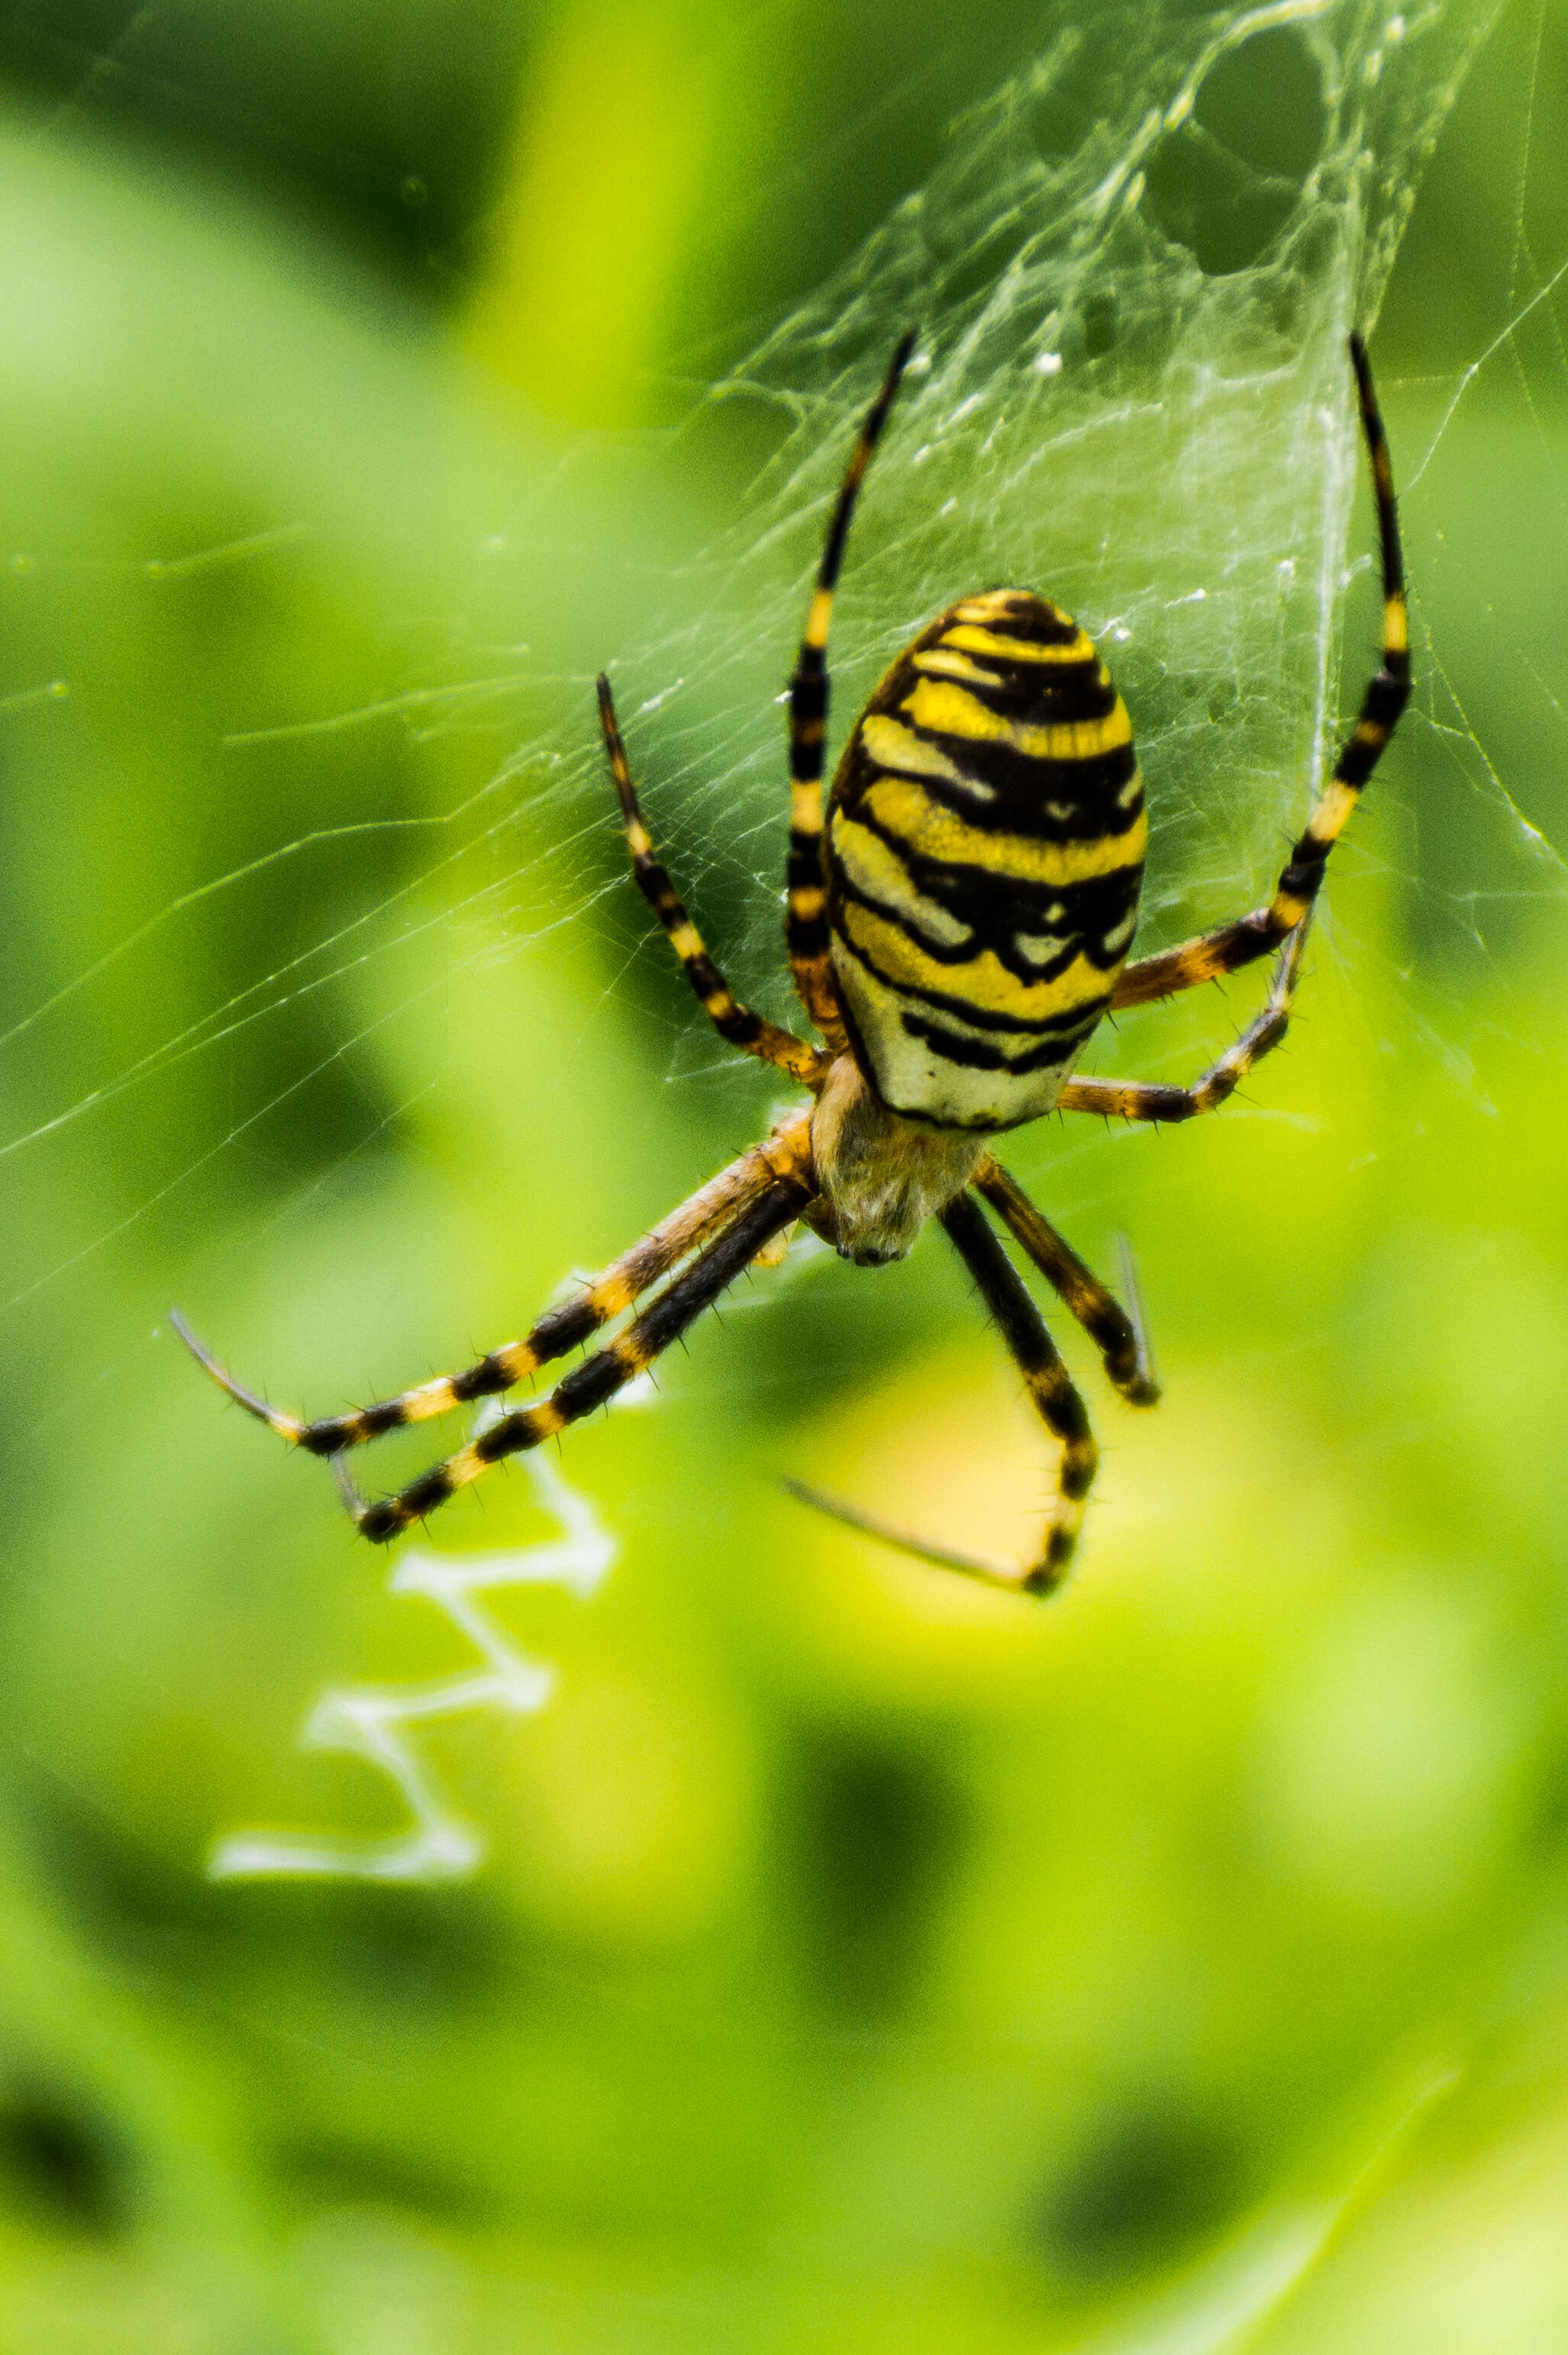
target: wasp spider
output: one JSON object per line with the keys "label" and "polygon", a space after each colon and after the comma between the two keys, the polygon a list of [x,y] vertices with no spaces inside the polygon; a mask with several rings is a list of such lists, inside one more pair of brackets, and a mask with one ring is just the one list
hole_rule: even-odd
{"label": "wasp spider", "polygon": [[[792,815],[787,877],[787,945],[798,996],[825,1044],[815,1047],[739,1004],[712,961],[654,849],[641,814],[606,677],[598,679],[599,717],[637,883],[659,919],[706,1014],[726,1042],[780,1069],[812,1099],[527,1334],[467,1368],[357,1410],[307,1422],[279,1411],[233,1380],[176,1317],[180,1336],[229,1396],[292,1444],[331,1458],[359,1532],[389,1540],[507,1456],[535,1446],[604,1403],[655,1359],[798,1219],[861,1266],[901,1259],[935,1217],[967,1265],[1061,1457],[1039,1558],[1020,1570],[946,1551],[797,1486],[804,1498],[930,1561],[1037,1594],[1057,1586],[1072,1555],[1097,1459],[1086,1413],[1038,1309],[985,1211],[989,1210],[1098,1346],[1109,1381],[1134,1404],[1157,1397],[1136,1302],[1130,1315],[1056,1233],[988,1149],[991,1137],[1056,1109],[1142,1121],[1179,1121],[1215,1110],[1285,1031],[1307,926],[1328,859],[1411,692],[1407,619],[1390,464],[1362,342],[1349,343],[1378,507],[1384,604],[1383,655],[1329,782],[1265,906],[1166,952],[1129,964],[1147,828],[1128,714],[1092,643],[1072,619],[1029,590],[1004,587],[965,595],[897,659],[852,729],[822,815],[829,618],[852,509],[914,343],[905,336],[860,432],[829,527],[788,701]],[[1189,1088],[1071,1076],[1101,1018],[1203,984],[1278,950],[1267,1002],[1240,1037]],[[506,1391],[635,1307],[635,1316],[540,1399],[504,1413],[394,1497],[363,1498],[343,1470],[344,1451],[387,1432]]]}

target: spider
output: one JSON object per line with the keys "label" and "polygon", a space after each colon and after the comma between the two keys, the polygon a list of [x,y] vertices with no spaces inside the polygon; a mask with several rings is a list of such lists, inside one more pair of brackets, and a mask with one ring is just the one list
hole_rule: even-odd
{"label": "spider", "polygon": [[[1127,711],[1088,636],[1058,606],[1020,587],[973,591],[948,608],[897,658],[852,728],[822,815],[829,621],[852,511],[916,339],[902,336],[856,443],[833,513],[788,698],[792,802],[785,934],[795,984],[820,1049],[741,1005],[716,967],[654,848],[638,805],[607,677],[597,679],[599,718],[637,884],[661,922],[705,1013],[725,1042],[777,1068],[811,1098],[527,1334],[469,1366],[362,1408],[307,1422],[276,1409],[230,1378],[176,1313],[177,1333],[227,1395],[293,1445],[330,1457],[357,1530],[378,1543],[394,1539],[507,1456],[533,1447],[597,1409],[654,1361],[754,1261],[776,1256],[797,1220],[863,1267],[902,1258],[928,1220],[937,1219],[970,1272],[1061,1458],[1039,1558],[1021,1568],[948,1550],[795,1482],[796,1496],[926,1561],[1039,1596],[1059,1586],[1073,1550],[1098,1457],[1084,1405],[987,1209],[1098,1347],[1109,1382],[1134,1405],[1158,1397],[1128,1263],[1129,1314],[1055,1231],[989,1150],[991,1137],[1057,1110],[1169,1123],[1212,1112],[1285,1034],[1310,918],[1328,859],[1411,693],[1407,613],[1390,462],[1362,340],[1349,342],[1379,515],[1384,615],[1381,659],[1332,774],[1266,905],[1174,948],[1129,964],[1147,830]],[[1071,1076],[1099,1020],[1227,975],[1278,950],[1266,1003],[1238,1039],[1189,1087]],[[635,1307],[635,1315],[543,1397],[503,1413],[394,1496],[367,1499],[347,1476],[344,1452],[385,1433],[504,1392]]]}

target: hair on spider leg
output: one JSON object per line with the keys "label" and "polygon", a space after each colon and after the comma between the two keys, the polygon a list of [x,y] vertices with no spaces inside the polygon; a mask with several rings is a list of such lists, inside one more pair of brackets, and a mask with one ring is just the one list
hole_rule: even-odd
{"label": "hair on spider leg", "polygon": [[1133,1399],[1134,1403],[1153,1404],[1160,1395],[1157,1370],[1149,1337],[1146,1305],[1134,1244],[1125,1231],[1117,1230],[1115,1239],[1125,1307],[1134,1329],[1137,1377],[1147,1395]]}
{"label": "hair on spider leg", "polygon": [[284,1438],[297,1444],[305,1427],[299,1418],[272,1408],[263,1394],[249,1389],[238,1381],[197,1337],[176,1307],[168,1311],[169,1325],[188,1352],[230,1401]]}
{"label": "hair on spider leg", "polygon": [[342,1452],[327,1458],[328,1467],[345,1508],[357,1528],[368,1508],[368,1497],[357,1487],[347,1469]]}

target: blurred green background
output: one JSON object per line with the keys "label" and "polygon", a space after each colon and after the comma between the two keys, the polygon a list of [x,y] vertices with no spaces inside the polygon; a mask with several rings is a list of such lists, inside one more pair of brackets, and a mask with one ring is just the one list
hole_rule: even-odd
{"label": "blurred green background", "polygon": [[[545,1586],[501,1601],[520,1649],[559,1674],[538,1715],[453,1719],[421,1737],[452,1806],[490,1845],[467,1880],[411,1887],[323,1880],[211,1883],[215,1839],[254,1825],[395,1835],[398,1795],[367,1766],[296,1748],[325,1687],[429,1679],[473,1653],[427,1604],[391,1595],[316,1465],[292,1461],[214,1395],[169,1341],[175,1298],[244,1373],[306,1410],[409,1381],[511,1334],[757,1133],[765,1074],[725,1078],[626,882],[599,777],[588,681],[645,643],[656,592],[699,631],[699,554],[746,514],[769,432],[741,405],[686,430],[699,388],[725,376],[954,151],[949,125],[1072,29],[1075,12],[978,0],[187,0],[16,6],[0,21],[5,1572],[0,1674],[0,2354],[459,2355],[459,2350],[1553,2350],[1568,2343],[1568,16],[1557,0],[1505,10],[1459,91],[1388,286],[1374,348],[1397,469],[1424,687],[1338,863],[1299,1022],[1252,1089],[1212,1124],[1104,1137],[1043,1124],[1008,1156],[1106,1272],[1135,1236],[1168,1389],[1147,1418],[1110,1401],[1072,1335],[1104,1450],[1071,1590],[1029,1613],[809,1520],[777,1484],[792,1469],[966,1543],[1021,1551],[1046,1495],[1040,1445],[951,1258],[932,1242],[875,1284],[827,1259],[744,1288],[670,1369],[652,1409],[578,1431],[561,1469],[595,1508],[621,1558],[592,1602]],[[712,800],[683,799],[678,747],[639,726],[649,801],[739,984],[778,1011],[782,759],[748,785],[737,846]],[[1167,227],[1221,275],[1274,230],[1290,91],[1255,86],[1150,166]],[[1198,1069],[1253,1004],[1253,983],[1130,1027],[1116,1051],[1152,1078]],[[498,1476],[432,1529],[453,1554],[554,1535],[526,1478]],[[1246,862],[1221,843],[1192,886],[1215,918],[1249,902]],[[1364,579],[1346,634],[1344,701],[1358,695],[1374,616]],[[1282,841],[1302,805],[1284,779],[1268,811]],[[1166,12],[1173,55],[1209,20]]]}

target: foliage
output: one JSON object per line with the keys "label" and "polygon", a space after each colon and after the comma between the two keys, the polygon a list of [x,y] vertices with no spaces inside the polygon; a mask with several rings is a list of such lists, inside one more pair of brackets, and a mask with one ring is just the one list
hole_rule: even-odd
{"label": "foliage", "polygon": [[[1102,1487],[1071,1593],[1028,1614],[805,1518],[780,1494],[790,1470],[987,1550],[1024,1544],[1041,1497],[1040,1446],[959,1277],[934,1246],[878,1275],[825,1258],[758,1279],[696,1337],[652,1408],[584,1428],[562,1471],[618,1536],[621,1559],[593,1598],[522,1590],[507,1623],[555,1668],[548,1707],[442,1721],[431,1766],[489,1842],[476,1877],[435,1887],[206,1881],[211,1844],[238,1826],[399,1829],[395,1797],[362,1764],[296,1753],[293,1738],[324,1685],[418,1683],[464,1667],[469,1653],[354,1545],[322,1468],[283,1458],[168,1342],[168,1302],[290,1403],[325,1408],[509,1336],[573,1266],[597,1266],[739,1146],[766,1116],[763,1083],[724,1077],[624,875],[584,684],[635,648],[634,733],[653,817],[718,946],[764,999],[776,986],[780,716],[769,705],[816,520],[794,506],[804,445],[841,451],[860,362],[822,290],[907,189],[962,159],[996,88],[1093,11],[464,5],[15,18],[7,75],[1,584],[8,1485],[0,1787],[0,2352],[562,2349],[1520,2350],[1559,2346],[1567,2324],[1563,840],[1567,37],[1555,6],[1507,14],[1460,91],[1388,288],[1375,346],[1404,512],[1425,686],[1337,874],[1288,1051],[1214,1123],[1169,1135],[1101,1136],[1049,1124],[1019,1143],[1019,1172],[1109,1273],[1135,1236],[1168,1391],[1153,1417],[1095,1395]],[[1181,811],[1158,921],[1242,906],[1305,801],[1301,780],[1227,770],[1211,806],[1182,771],[1178,615],[1132,659],[1158,715],[1150,790]],[[1158,199],[1221,279],[1267,244],[1288,145],[1288,75],[1178,149]],[[869,514],[840,725],[882,637],[975,541],[976,518],[911,538],[926,492],[905,443]],[[1261,572],[1246,574],[1239,693],[1185,722],[1221,779],[1226,730],[1313,750],[1314,645],[1269,669]],[[1147,1077],[1177,1076],[1232,1033],[1252,992],[1127,1023],[1115,1052]],[[1074,585],[1112,612],[1118,555],[1170,482],[1108,466],[1104,548],[1080,485]],[[1268,480],[1238,481],[1195,545],[1284,529],[1328,477],[1285,447]],[[549,1535],[529,1483],[492,1482],[431,1534],[455,1556]],[[974,495],[1043,566],[1015,468]],[[1344,634],[1347,698],[1360,687],[1373,602],[1358,583]],[[1456,84],[1476,19],[1435,17]]]}

